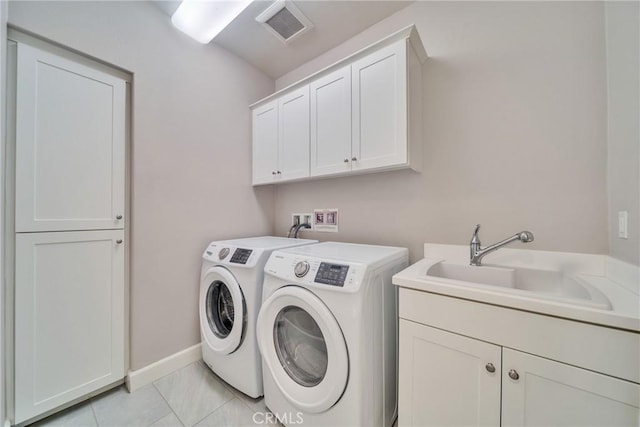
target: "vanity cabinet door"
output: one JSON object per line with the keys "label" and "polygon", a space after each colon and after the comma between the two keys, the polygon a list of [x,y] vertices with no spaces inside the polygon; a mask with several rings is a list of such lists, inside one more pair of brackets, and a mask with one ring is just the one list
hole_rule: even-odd
{"label": "vanity cabinet door", "polygon": [[353,108],[352,171],[398,166],[408,163],[407,130],[407,41],[401,40],[357,61],[352,64],[352,104]]}
{"label": "vanity cabinet door", "polygon": [[500,422],[501,361],[501,347],[491,344],[409,321],[400,318],[399,337],[399,426],[498,426]]}
{"label": "vanity cabinet door", "polygon": [[253,127],[252,131],[253,147],[253,185],[259,184],[272,183],[277,179],[278,165],[278,106],[277,99],[257,108],[252,113],[252,121]]}
{"label": "vanity cabinet door", "polygon": [[311,176],[319,176],[347,172],[351,171],[351,67],[347,66],[317,80],[310,84],[311,112],[311,149],[310,158],[311,162],[310,171]]}
{"label": "vanity cabinet door", "polygon": [[640,385],[561,363],[506,348],[503,351],[503,398],[502,414],[503,426],[637,426],[640,419]]}

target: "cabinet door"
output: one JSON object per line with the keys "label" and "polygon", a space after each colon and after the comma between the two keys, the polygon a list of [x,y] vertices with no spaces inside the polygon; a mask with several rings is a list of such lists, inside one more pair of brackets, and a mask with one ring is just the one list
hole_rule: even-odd
{"label": "cabinet door", "polygon": [[353,155],[352,170],[358,170],[388,167],[406,164],[408,160],[407,155],[407,92],[406,41],[403,40],[378,51],[352,64],[353,100],[353,134],[352,147]]}
{"label": "cabinet door", "polygon": [[501,350],[499,346],[400,319],[399,338],[399,426],[498,426],[500,422],[500,390]]}
{"label": "cabinet door", "polygon": [[318,176],[351,171],[351,67],[347,66],[315,81],[310,84],[311,114],[311,131],[310,176]]}
{"label": "cabinet door", "polygon": [[[504,348],[503,353],[503,426],[637,426],[640,419],[640,385],[546,359]],[[511,375],[517,374],[518,379],[513,379],[509,374],[512,369]]]}
{"label": "cabinet door", "polygon": [[25,233],[16,235],[15,344],[15,424],[19,423],[122,379],[124,375],[124,250],[122,230],[38,233]]}
{"label": "cabinet door", "polygon": [[286,180],[309,177],[309,86],[305,86],[285,95],[278,100],[279,120],[278,161],[281,180]]}
{"label": "cabinet door", "polygon": [[125,103],[126,84],[124,80],[24,44],[18,44],[17,61],[16,134],[16,232],[68,230],[113,229],[124,228]]}
{"label": "cabinet door", "polygon": [[253,110],[252,116],[253,162],[253,184],[273,183],[277,178],[278,164],[278,102],[275,100]]}

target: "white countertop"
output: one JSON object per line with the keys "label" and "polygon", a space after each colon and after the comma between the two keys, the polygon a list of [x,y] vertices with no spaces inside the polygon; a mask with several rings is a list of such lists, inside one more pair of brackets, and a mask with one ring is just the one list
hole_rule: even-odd
{"label": "white countertop", "polygon": [[559,270],[583,280],[599,290],[610,300],[612,309],[606,310],[576,305],[524,291],[512,290],[507,292],[490,285],[474,284],[430,277],[425,274],[429,267],[442,260],[459,263],[468,262],[468,247],[460,246],[426,244],[425,249],[425,258],[415,263],[406,269],[393,276],[393,283],[398,286],[457,298],[553,316],[610,327],[640,332],[640,296],[618,283],[611,280],[605,276],[605,262],[596,255],[575,254],[511,249],[504,249],[501,257],[486,258],[486,265],[504,267],[520,267]]}

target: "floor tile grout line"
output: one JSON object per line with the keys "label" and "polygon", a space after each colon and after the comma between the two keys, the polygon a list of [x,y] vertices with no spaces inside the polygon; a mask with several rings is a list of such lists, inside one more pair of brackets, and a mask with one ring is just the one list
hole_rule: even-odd
{"label": "floor tile grout line", "polygon": [[197,426],[199,423],[203,421],[210,416],[227,404],[231,402],[236,397],[232,395],[232,397],[217,407],[215,409],[193,424],[193,426]]}
{"label": "floor tile grout line", "polygon": [[[164,396],[160,390],[156,385],[155,382],[159,380],[159,379],[151,383],[154,388],[165,402],[169,408],[171,412],[172,413],[173,413],[182,426],[185,427],[185,424],[175,411],[168,401]],[[163,418],[167,416],[165,415],[166,416],[162,417],[150,424],[151,425],[159,421]]]}
{"label": "floor tile grout line", "polygon": [[97,416],[94,409],[93,404],[94,398],[90,398],[89,400],[89,404],[91,412],[97,427],[100,427]]}

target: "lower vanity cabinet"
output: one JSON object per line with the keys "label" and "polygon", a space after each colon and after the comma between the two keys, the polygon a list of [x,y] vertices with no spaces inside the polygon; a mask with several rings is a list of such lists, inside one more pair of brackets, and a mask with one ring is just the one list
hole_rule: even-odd
{"label": "lower vanity cabinet", "polygon": [[[448,331],[423,324],[410,319],[401,318],[399,322],[399,426],[615,426],[638,426],[640,421],[640,384],[509,348],[498,342],[492,343],[462,335],[468,331]],[[478,325],[477,319],[469,319],[477,326],[498,329],[498,325]],[[449,312],[448,316],[461,317],[462,312]],[[401,291],[400,308],[401,317],[403,301]],[[617,348],[610,348],[606,352],[616,352]],[[561,344],[571,346],[571,341]],[[528,331],[532,336],[538,332]],[[416,292],[410,291],[415,298]]]}
{"label": "lower vanity cabinet", "polygon": [[458,426],[491,425],[495,426],[500,425],[501,347],[409,321],[400,318],[399,339],[400,344],[399,361],[399,425],[412,426]]}

